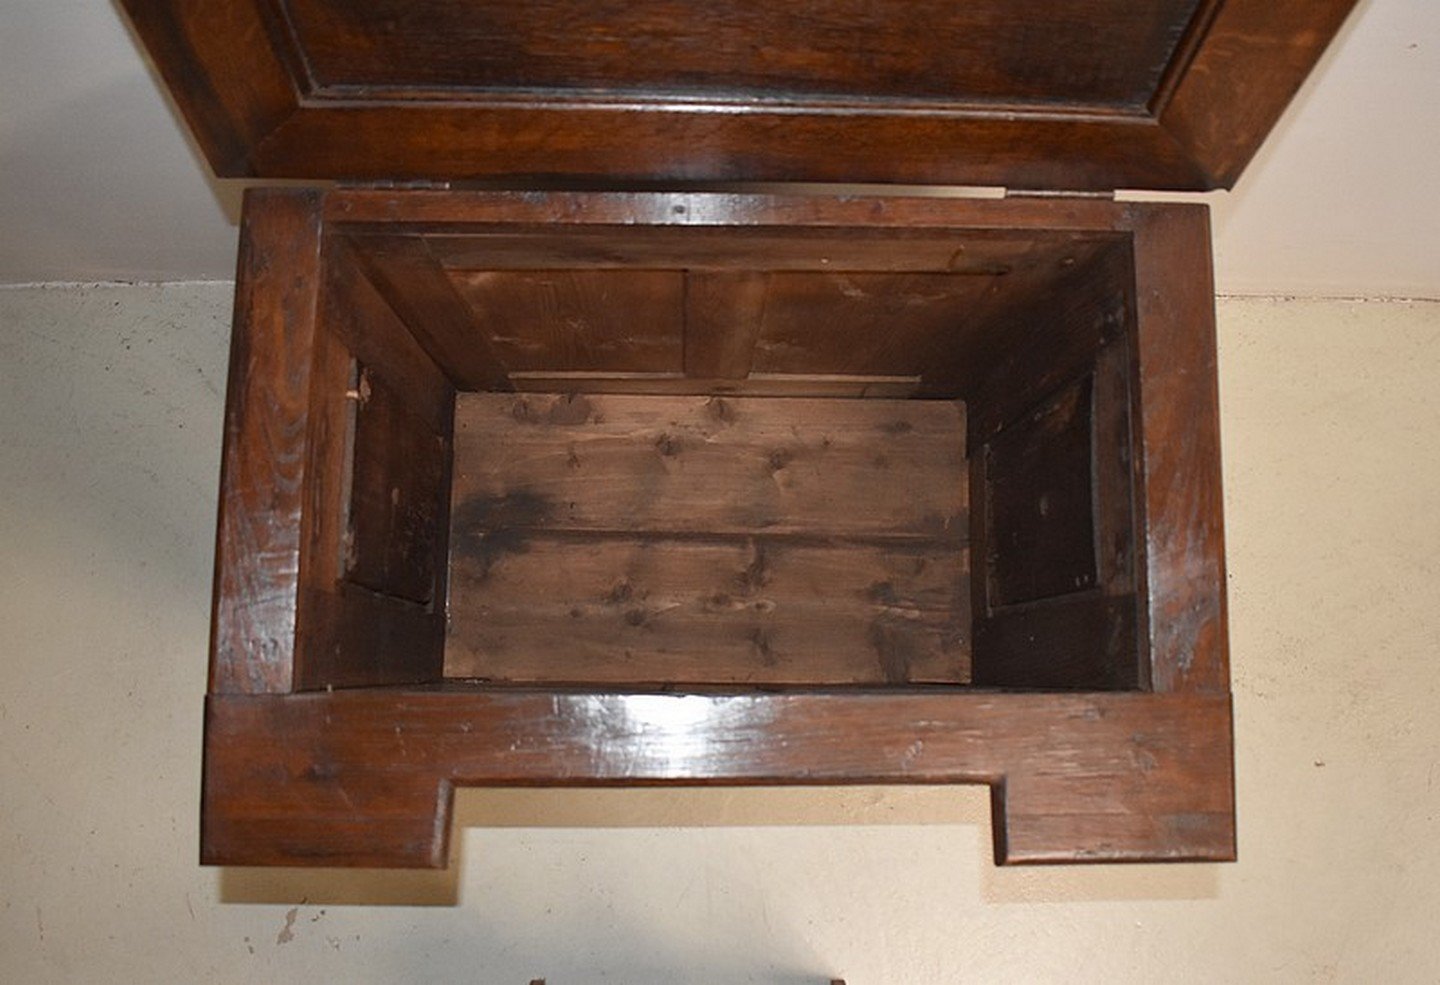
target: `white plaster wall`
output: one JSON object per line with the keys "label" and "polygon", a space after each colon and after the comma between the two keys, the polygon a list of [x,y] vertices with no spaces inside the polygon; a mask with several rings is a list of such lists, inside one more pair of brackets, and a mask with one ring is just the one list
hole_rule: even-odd
{"label": "white plaster wall", "polygon": [[[928,789],[474,792],[460,798],[463,857],[449,876],[215,871],[195,865],[201,712],[229,285],[0,290],[0,983],[313,982],[622,983],[823,983],[841,975],[852,985],[967,982],[1433,982],[1440,978],[1440,769],[1440,592],[1435,575],[1440,546],[1440,304],[1232,301],[1221,303],[1222,377],[1242,861],[1233,865],[993,870],[983,789]],[[337,902],[362,896],[393,904],[358,908]],[[459,897],[457,906],[394,905]]]}

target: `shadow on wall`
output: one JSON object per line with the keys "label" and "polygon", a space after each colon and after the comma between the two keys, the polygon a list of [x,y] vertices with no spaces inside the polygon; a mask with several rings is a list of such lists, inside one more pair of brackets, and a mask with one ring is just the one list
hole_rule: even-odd
{"label": "shadow on wall", "polygon": [[940,826],[956,828],[955,836],[973,840],[981,860],[978,898],[985,903],[1050,903],[1062,901],[1211,900],[1219,896],[1219,866],[1203,863],[997,867],[990,861],[991,827],[989,790],[983,786],[910,786],[603,788],[475,788],[456,790],[451,864],[444,870],[270,869],[229,867],[221,870],[219,886],[222,903],[448,905],[460,903],[466,830],[475,829],[482,844],[485,829],[633,829],[889,827]]}

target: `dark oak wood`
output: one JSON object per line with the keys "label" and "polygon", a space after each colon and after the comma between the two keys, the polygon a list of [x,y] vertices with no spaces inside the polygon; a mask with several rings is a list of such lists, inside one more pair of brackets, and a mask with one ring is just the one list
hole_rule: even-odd
{"label": "dark oak wood", "polygon": [[1035,297],[990,321],[976,344],[987,355],[973,364],[986,369],[971,400],[972,487],[974,491],[971,537],[980,576],[973,580],[975,682],[1006,687],[1136,688],[1150,679],[1138,629],[1137,555],[1131,391],[1135,264],[1128,244],[1121,244],[1070,270]]}
{"label": "dark oak wood", "polygon": [[1030,4],[652,0],[486,4],[447,0],[120,0],[218,175],[383,181],[525,183],[526,193],[360,189],[255,192],[246,198],[226,422],[205,759],[202,856],[213,863],[443,865],[452,788],[464,784],[929,782],[990,784],[999,862],[1233,858],[1234,814],[1209,226],[1203,208],[1094,200],[562,192],[564,186],[780,181],[993,185],[1022,190],[1206,189],[1234,183],[1355,0],[1035,0]]}
{"label": "dark oak wood", "polygon": [[1219,411],[1209,217],[1205,208],[1148,210],[1135,229],[1137,412],[1141,449],[1136,458],[1138,504],[1146,523],[1143,565],[1145,612],[1154,690],[1228,692],[1229,682]]}
{"label": "dark oak wood", "polygon": [[446,675],[522,682],[705,684],[962,683],[968,681],[968,615],[963,408],[954,402],[468,394],[457,405],[450,619]]}
{"label": "dark oak wood", "polygon": [[[217,584],[217,668],[208,721],[203,852],[213,862],[419,865],[443,862],[449,790],[466,783],[714,782],[974,782],[994,788],[1001,861],[1230,857],[1233,834],[1211,288],[1204,208],[1069,200],[934,200],[697,194],[529,194],[336,190],[257,194],[246,209]],[[504,339],[529,338],[546,354],[522,370]],[[637,339],[657,339],[669,367],[658,371]],[[1088,694],[997,693],[986,685]],[[625,315],[639,311],[657,322],[636,332]]]}
{"label": "dark oak wood", "polygon": [[1166,0],[1145,4],[1114,0],[877,4],[851,0],[758,4],[660,0],[614,4],[554,0],[522,5],[354,0],[124,0],[124,5],[219,175],[371,180],[500,178],[636,181],[861,181],[1073,189],[1154,188],[1201,189],[1231,184],[1339,27],[1354,0]]}
{"label": "dark oak wood", "polygon": [[353,443],[349,470],[348,527],[345,541],[344,578],[357,586],[425,606],[434,601],[437,582],[443,585],[436,567],[445,563],[444,553],[437,548],[443,541],[441,514],[449,493],[441,482],[448,471],[448,441],[407,408],[404,399],[363,365],[357,374]]}
{"label": "dark oak wood", "polygon": [[891,99],[910,102],[974,102],[1140,107],[1152,94],[1200,0],[1162,0],[1140,6],[1125,0],[1032,0],[1024,13],[977,1],[960,7],[942,0],[877,5],[863,0],[781,0],[768,4],[695,0],[631,0],[627,3],[542,0],[521,5],[479,5],[461,0],[287,0],[283,4],[317,90],[360,94],[375,89],[498,94],[534,92],[640,100],[659,98],[735,100],[741,92],[753,98]]}
{"label": "dark oak wood", "polygon": [[[1058,390],[1035,409],[997,434],[988,445],[989,553],[986,569],[987,595],[992,606],[1014,606],[1094,588],[1099,580],[1094,545],[1093,449],[1092,444],[1093,380],[1087,375]],[[1035,557],[1043,557],[1044,563],[1034,563]]]}
{"label": "dark oak wood", "polygon": [[223,443],[209,687],[212,693],[285,693],[293,686],[294,644],[305,488],[309,461],[310,394],[319,326],[318,284],[321,276],[320,193],[247,191],[239,256]]}
{"label": "dark oak wood", "polygon": [[353,257],[382,297],[404,323],[427,354],[458,389],[508,389],[506,368],[489,344],[487,336],[477,329],[474,313],[461,298],[424,237],[413,236],[371,236],[351,243]]}
{"label": "dark oak wood", "polygon": [[1230,703],[1224,695],[1182,694],[1037,695],[965,693],[686,695],[501,691],[460,687],[445,691],[357,691],[287,697],[213,696],[208,700],[202,859],[213,864],[287,864],[439,867],[446,863],[451,794],[454,786],[727,783],[731,784],[982,783],[992,786],[996,861],[1001,863],[1151,860],[1223,860],[1235,857]]}
{"label": "dark oak wood", "polygon": [[1205,19],[1196,24],[1197,42],[1185,55],[1185,67],[1160,93],[1152,105],[1161,126],[1173,135],[1205,169],[1213,186],[1232,187],[1355,6],[1354,0],[1267,0],[1263,2],[1212,3]]}
{"label": "dark oak wood", "polygon": [[348,240],[332,238],[326,241],[319,284],[322,325],[315,338],[309,399],[308,474],[301,526],[305,536],[297,576],[294,684],[296,689],[426,682],[438,676],[443,659],[449,488],[454,392],[449,382],[365,275]]}
{"label": "dark oak wood", "polygon": [[711,271],[687,273],[684,286],[684,371],[688,377],[719,380],[745,380],[755,368],[755,350],[765,318],[773,274],[769,271],[742,270],[738,271]]}
{"label": "dark oak wood", "polygon": [[473,310],[473,318],[489,348],[509,371],[557,371],[679,373],[683,368],[681,326],[684,320],[684,273],[676,270],[569,270],[563,269],[476,271],[452,274],[456,289]]}

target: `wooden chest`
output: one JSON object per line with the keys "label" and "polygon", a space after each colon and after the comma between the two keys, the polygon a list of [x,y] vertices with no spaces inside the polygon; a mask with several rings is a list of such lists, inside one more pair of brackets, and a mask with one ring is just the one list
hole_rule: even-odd
{"label": "wooden chest", "polygon": [[[462,784],[982,782],[993,789],[997,861],[1233,858],[1234,818],[1210,243],[1202,205],[1117,203],[1115,187],[1201,189],[1233,182],[1341,21],[1351,2],[1052,0],[1034,4],[577,2],[127,0],[125,5],[219,174],[327,180],[326,187],[253,188],[245,202],[225,436],[202,816],[204,861],[231,864],[444,865],[451,791]],[[834,181],[1020,187],[1006,196],[816,187]]]}

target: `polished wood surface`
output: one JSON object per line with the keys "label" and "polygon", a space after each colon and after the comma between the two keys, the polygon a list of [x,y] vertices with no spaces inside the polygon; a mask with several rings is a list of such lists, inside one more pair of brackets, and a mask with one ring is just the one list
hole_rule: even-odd
{"label": "polished wood surface", "polygon": [[[203,852],[213,862],[419,865],[443,863],[449,790],[464,783],[969,782],[995,789],[1000,860],[1228,858],[1234,849],[1209,234],[1203,207],[1099,201],[335,190],[263,192],[247,202],[217,570],[216,672],[208,711]],[[548,351],[604,354],[625,306],[606,307],[604,277],[673,270],[701,286],[666,299],[662,336],[681,364],[671,373],[560,368],[516,370],[459,285],[482,272],[487,241],[497,286],[486,298],[496,324],[526,326]],[[930,352],[916,377],[886,375],[890,332]],[[564,321],[615,326],[572,350]],[[766,340],[785,342],[789,373],[761,370]],[[516,286],[549,283],[588,281],[587,293]],[[736,389],[768,387],[783,400],[736,396]],[[825,269],[845,243],[856,266]],[[824,399],[803,396],[819,385],[849,388]]]}
{"label": "polished wood surface", "polygon": [[[1209,219],[1206,210],[1160,210],[1149,211],[1135,229],[1137,405],[1143,443],[1136,461],[1139,508],[1146,519],[1144,565],[1145,613],[1155,690],[1222,692],[1229,691],[1228,639],[1218,387]],[[1175,277],[1175,270],[1188,270],[1188,276]]]}
{"label": "polished wood surface", "polygon": [[1230,703],[1224,695],[908,693],[876,694],[665,694],[490,691],[461,687],[438,691],[358,691],[276,697],[216,696],[208,700],[202,859],[213,864],[440,866],[446,864],[451,793],[455,786],[726,783],[730,784],[981,783],[993,789],[995,856],[1000,863],[1150,860],[1223,860],[1235,857]]}
{"label": "polished wood surface", "polygon": [[1354,0],[1169,0],[1142,4],[1113,0],[1042,0],[1022,5],[985,0],[963,4],[831,2],[757,4],[646,0],[624,4],[554,0],[522,5],[469,4],[453,0],[336,2],[332,0],[122,0],[218,175],[369,180],[426,179],[875,182],[1078,189],[1222,187],[1232,184],[1354,4]]}
{"label": "polished wood surface", "polygon": [[321,276],[320,193],[248,191],[239,254],[223,440],[209,687],[212,693],[288,692],[292,687],[305,483],[312,460],[308,439],[312,377],[319,328],[318,287]]}
{"label": "polished wood surface", "polygon": [[457,404],[451,546],[450,630],[446,651],[446,675],[502,681],[669,685],[732,683],[805,685],[969,681],[964,407],[951,401],[465,394]]}
{"label": "polished wood surface", "polygon": [[727,0],[629,0],[625,3],[578,0],[533,0],[524,4],[478,4],[457,0],[284,0],[290,33],[318,89],[519,94],[533,92],[643,100],[651,98],[735,100],[742,93],[756,98],[887,99],[914,101],[1139,107],[1152,95],[1201,0],[1079,0],[1031,0],[1022,12],[990,1],[959,5],[943,0],[874,3],[869,0],[780,0],[765,5]]}

